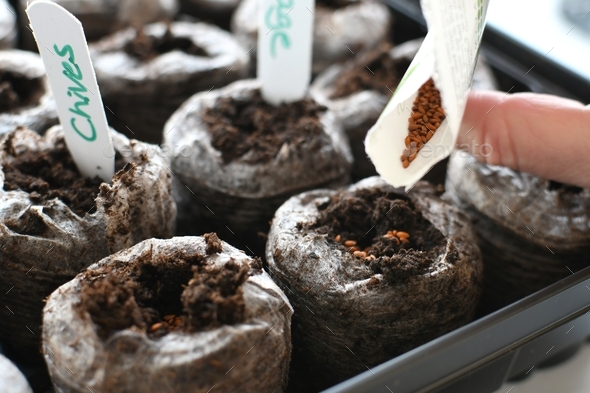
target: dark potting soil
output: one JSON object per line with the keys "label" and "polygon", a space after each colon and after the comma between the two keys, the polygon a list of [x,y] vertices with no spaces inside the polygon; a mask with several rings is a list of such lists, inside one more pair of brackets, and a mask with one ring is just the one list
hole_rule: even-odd
{"label": "dark potting soil", "polygon": [[549,181],[547,187],[547,189],[551,191],[555,191],[563,193],[576,194],[582,192],[583,190],[582,188],[575,186],[569,185],[562,183],[554,181]]}
{"label": "dark potting soil", "polygon": [[358,1],[352,0],[317,0],[316,2],[316,6],[334,9],[342,8],[352,4],[358,3]]}
{"label": "dark potting soil", "polygon": [[[97,327],[99,336],[105,340],[116,331],[134,327],[144,332],[152,339],[157,339],[173,331],[193,332],[211,329],[224,325],[231,325],[243,322],[245,315],[245,303],[243,298],[242,285],[251,273],[249,265],[240,265],[232,261],[221,267],[205,265],[206,256],[198,255],[187,256],[180,253],[171,258],[154,256],[150,250],[132,262],[112,265],[97,271],[87,271],[78,308],[79,312],[88,312]],[[221,248],[221,243],[215,234],[208,234],[206,238],[208,256]]]}
{"label": "dark potting soil", "polygon": [[409,61],[394,61],[391,57],[389,53],[392,47],[390,44],[381,44],[379,47],[364,54],[354,66],[344,71],[338,76],[334,82],[334,89],[330,97],[332,99],[342,98],[361,91],[370,90],[376,91],[387,96],[391,96],[409,65]]}
{"label": "dark potting soil", "polygon": [[[414,276],[426,273],[437,257],[444,251],[445,239],[441,232],[425,219],[410,200],[397,194],[374,189],[363,189],[354,192],[342,191],[333,196],[329,200],[318,207],[320,213],[317,221],[309,226],[313,231],[328,235],[329,241],[336,243],[343,249],[350,253],[352,246],[359,250],[355,255],[358,262],[366,264],[376,273],[381,273],[392,282],[402,281]],[[403,236],[399,237],[391,235],[391,231],[402,232]],[[405,233],[410,236],[404,242]]]}
{"label": "dark potting soil", "polygon": [[101,178],[87,179],[81,176],[63,139],[57,142],[53,149],[41,152],[27,150],[20,154],[16,155],[10,138],[6,141],[5,152],[15,157],[12,163],[3,163],[4,177],[4,191],[21,190],[27,192],[33,202],[41,204],[53,198],[58,198],[70,208],[73,212],[82,217],[95,206],[94,199],[98,195],[99,187],[102,182]]}
{"label": "dark potting soil", "polygon": [[21,75],[5,71],[0,71],[0,112],[13,112],[19,108],[37,105],[44,92],[42,78],[31,79]]}
{"label": "dark potting soil", "polygon": [[323,131],[320,114],[327,109],[309,98],[289,104],[281,104],[276,107],[269,104],[264,101],[258,90],[251,97],[241,100],[231,97],[223,97],[218,99],[214,107],[210,108],[203,114],[202,119],[208,127],[212,140],[212,146],[222,153],[222,157],[225,163],[240,159],[245,162],[253,164],[269,162],[276,156],[284,145],[288,144],[289,148],[304,151],[313,151],[321,146]]}
{"label": "dark potting soil", "polygon": [[169,26],[164,35],[160,37],[155,37],[146,35],[142,28],[136,29],[136,37],[125,45],[124,50],[126,53],[145,62],[149,61],[163,54],[176,50],[180,50],[190,55],[207,57],[208,53],[203,49],[195,44],[191,39],[184,37],[177,37],[173,35]]}

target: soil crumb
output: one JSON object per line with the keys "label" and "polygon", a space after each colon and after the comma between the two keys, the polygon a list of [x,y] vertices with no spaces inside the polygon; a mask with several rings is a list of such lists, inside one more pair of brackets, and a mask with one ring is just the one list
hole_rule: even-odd
{"label": "soil crumb", "polygon": [[206,242],[206,254],[209,255],[216,253],[221,253],[222,251],[222,244],[216,233],[207,233],[203,235],[203,236]]}
{"label": "soil crumb", "polygon": [[365,189],[352,192],[342,191],[331,197],[329,201],[318,206],[320,212],[317,222],[310,225],[309,229],[326,235],[342,249],[355,255],[358,261],[367,265],[376,273],[381,273],[392,282],[404,281],[410,277],[426,273],[436,258],[444,250],[445,240],[441,232],[422,216],[410,200],[397,194],[374,189]]}
{"label": "soil crumb", "polygon": [[338,76],[334,82],[334,90],[329,98],[335,99],[345,97],[355,93],[367,90],[372,90],[389,97],[396,88],[400,80],[400,75],[403,75],[409,66],[409,62],[405,61],[396,62],[392,58],[389,53],[392,48],[391,44],[384,43],[377,48],[366,53],[359,58],[353,66],[345,70]]}
{"label": "soil crumb", "polygon": [[223,325],[233,325],[243,322],[245,315],[245,302],[243,297],[242,286],[251,272],[248,264],[241,265],[232,260],[222,266],[207,265],[205,255],[184,255],[180,252],[170,258],[155,256],[151,250],[129,263],[115,263],[98,271],[86,271],[80,302],[76,307],[83,315],[87,312],[96,326],[100,338],[105,339],[117,331],[132,328],[144,332],[152,339],[158,339],[173,331],[194,332],[213,329]]}
{"label": "soil crumb", "polygon": [[313,151],[323,145],[323,138],[327,138],[320,119],[320,114],[327,109],[309,98],[289,104],[283,103],[276,107],[269,104],[264,101],[258,90],[252,96],[240,101],[232,97],[223,97],[218,99],[215,106],[206,110],[202,117],[211,135],[213,147],[222,153],[222,157],[225,163],[240,159],[244,162],[252,164],[270,162],[284,147],[301,151]]}
{"label": "soil crumb", "polygon": [[136,58],[142,61],[147,62],[161,55],[175,50],[179,50],[191,55],[205,57],[209,56],[207,52],[202,48],[194,44],[191,39],[184,37],[179,37],[173,36],[169,25],[164,35],[160,37],[149,36],[145,34],[143,28],[136,28],[136,34],[135,38],[124,46],[124,51],[131,56]]}
{"label": "soil crumb", "polygon": [[44,92],[42,78],[30,79],[24,76],[5,71],[0,71],[0,112],[14,112],[19,108],[33,106],[38,104]]}
{"label": "soil crumb", "polygon": [[9,136],[4,145],[5,152],[13,156],[14,160],[10,163],[3,163],[3,169],[5,177],[4,186],[4,191],[21,190],[27,192],[34,203],[42,204],[52,199],[57,198],[67,205],[73,212],[82,217],[95,206],[95,198],[97,197],[102,180],[97,177],[93,179],[84,178],[79,172],[63,139],[59,140],[53,149],[40,152],[27,150],[16,156]]}

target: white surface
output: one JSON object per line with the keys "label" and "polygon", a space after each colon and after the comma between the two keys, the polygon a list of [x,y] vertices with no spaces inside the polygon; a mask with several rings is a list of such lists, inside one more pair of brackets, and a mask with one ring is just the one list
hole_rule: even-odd
{"label": "white surface", "polygon": [[[577,27],[562,13],[562,0],[492,0],[489,6],[487,24],[517,39],[526,46],[543,55],[586,78],[590,80],[590,34]],[[590,14],[586,14],[586,18],[590,18]]]}
{"label": "white surface", "polygon": [[528,378],[519,382],[506,384],[494,393],[586,393],[590,392],[590,345],[586,344],[576,355],[565,362],[554,367],[532,371],[532,375]]}
{"label": "white surface", "polygon": [[312,52],[315,0],[261,0],[262,5],[259,10],[259,20],[258,49],[257,72],[262,83],[261,90],[262,95],[266,101],[276,105],[282,102],[291,102],[300,100],[305,97],[311,78]]}
{"label": "white surface", "polygon": [[60,6],[47,0],[37,0],[28,6],[27,12],[57,105],[58,113],[67,146],[81,174],[91,178],[98,176],[105,181],[110,181],[114,174],[114,149],[87,44],[81,23],[70,13]]}

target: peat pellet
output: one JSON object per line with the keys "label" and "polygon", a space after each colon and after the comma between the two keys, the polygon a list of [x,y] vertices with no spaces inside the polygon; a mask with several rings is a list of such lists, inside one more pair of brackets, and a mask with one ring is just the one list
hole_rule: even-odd
{"label": "peat pellet", "polygon": [[125,137],[111,130],[114,147],[118,153],[117,166],[118,171],[108,183],[97,179],[86,179],[80,175],[65,144],[61,126],[54,126],[41,136],[22,127],[4,137],[0,144],[0,236],[2,243],[0,250],[0,287],[10,289],[3,298],[4,307],[0,312],[0,336],[24,362],[34,363],[39,355],[41,321],[43,302],[50,293],[89,265],[114,252],[131,246],[147,238],[156,237],[164,238],[173,236],[176,212],[171,190],[171,175],[160,149]]}
{"label": "peat pellet", "polygon": [[4,393],[33,393],[33,392],[25,377],[15,365],[11,361],[1,354],[0,355],[0,391]]}
{"label": "peat pellet", "polygon": [[[485,270],[483,295],[480,313],[487,314],[546,287],[589,265],[588,258],[590,254],[590,191],[546,180],[529,174],[517,172],[504,167],[485,165],[463,151],[452,156],[449,165],[446,186],[448,199],[464,209],[472,218],[484,259]],[[490,154],[489,147],[477,150],[477,154]]]}
{"label": "peat pellet", "polygon": [[44,65],[40,56],[34,53],[17,50],[1,50],[0,55],[0,135],[13,131],[19,126],[23,126],[40,133],[58,122],[55,102],[46,77]]}
{"label": "peat pellet", "polygon": [[[392,17],[387,6],[376,0],[316,0],[314,16],[313,51],[312,73],[316,74],[324,70],[333,64],[353,58],[359,52],[373,48],[389,38]],[[250,54],[254,65],[256,64],[257,51],[256,47],[258,31],[258,18],[259,0],[243,0],[234,13],[231,23],[231,31]],[[264,34],[276,26],[267,26]],[[286,23],[288,16],[278,18]],[[277,24],[276,31],[280,30],[281,26]]]}
{"label": "peat pellet", "polygon": [[[173,19],[179,7],[178,0],[56,0],[51,0],[69,11],[81,22],[84,29],[84,33],[88,41],[96,41],[120,29],[130,26],[139,26],[157,21]],[[17,0],[19,4],[19,15],[21,27],[22,45],[29,50],[38,50],[32,33],[28,28],[29,20],[25,12],[26,7],[30,0]]]}
{"label": "peat pellet", "polygon": [[275,393],[284,391],[291,353],[290,319],[293,311],[287,298],[262,268],[260,259],[254,259],[219,239],[213,233],[202,237],[182,237],[165,240],[151,239],[101,260],[51,294],[44,309],[43,324],[43,353],[57,393],[81,393],[90,390],[94,393],[152,392],[163,393],[194,392],[248,392]]}
{"label": "peat pellet", "polygon": [[6,0],[0,0],[0,50],[9,49],[13,48],[15,46],[17,39],[17,23],[16,14],[11,4]]}
{"label": "peat pellet", "polygon": [[225,29],[229,29],[231,17],[236,8],[240,4],[241,0],[180,0],[180,12],[193,16],[205,21],[209,21],[214,23]]}
{"label": "peat pellet", "polygon": [[256,237],[259,232],[267,234],[274,211],[289,197],[302,191],[322,187],[336,187],[347,183],[352,159],[346,138],[332,113],[308,98],[300,101],[275,107],[265,103],[261,96],[258,80],[237,81],[223,89],[196,94],[184,103],[166,124],[165,145],[189,147],[172,158],[171,169],[175,173],[173,185],[179,210],[178,227],[180,234],[197,234],[212,230],[219,232],[234,244],[251,253],[263,240]]}
{"label": "peat pellet", "polygon": [[[381,44],[378,48],[359,55],[344,64],[335,64],[317,76],[310,88],[310,95],[321,104],[326,106],[335,112],[349,138],[354,160],[351,176],[354,181],[378,174],[366,153],[364,142],[368,130],[375,124],[422,43],[423,39],[415,39],[393,47],[387,44]],[[481,56],[475,66],[473,90],[496,90],[496,83],[489,67]],[[440,168],[438,164],[427,176],[428,180],[437,183],[443,183],[445,168]]]}
{"label": "peat pellet", "polygon": [[342,65],[333,65],[316,78],[310,89],[310,95],[319,102],[333,110],[341,120],[343,128],[349,139],[354,162],[351,174],[352,180],[356,181],[377,174],[365,151],[364,140],[368,131],[376,122],[412,59],[402,48],[402,57],[397,54],[398,50],[387,43],[383,43],[378,47],[364,53]]}
{"label": "peat pellet", "polygon": [[200,91],[221,87],[246,75],[249,59],[246,53],[229,33],[215,26],[203,23],[175,22],[170,24],[156,23],[139,30],[131,29],[121,31],[90,46],[91,55],[110,124],[130,137],[154,143],[161,143],[164,124],[176,109],[192,95]]}
{"label": "peat pellet", "polygon": [[371,177],[340,191],[326,190],[309,191],[291,198],[277,210],[269,234],[266,251],[266,258],[270,274],[288,296],[296,311],[293,318],[293,342],[294,348],[289,392],[317,392],[412,349],[471,321],[479,298],[482,275],[482,263],[474,232],[467,217],[457,208],[439,198],[432,185],[421,181],[408,193],[390,186],[378,177]]}

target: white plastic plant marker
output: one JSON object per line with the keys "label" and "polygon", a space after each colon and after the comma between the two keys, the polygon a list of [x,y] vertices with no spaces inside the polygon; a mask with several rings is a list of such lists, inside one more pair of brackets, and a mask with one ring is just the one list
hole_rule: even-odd
{"label": "white plastic plant marker", "polygon": [[[375,125],[370,129],[365,142],[366,151],[381,176],[393,186],[410,188],[419,180],[437,163],[453,153],[474,72],[489,0],[460,0],[449,2],[437,0],[422,0],[421,5],[429,28],[428,33],[421,47],[398,86],[393,96]],[[441,94],[442,106],[447,116],[430,140],[424,145],[408,168],[404,169],[400,158],[404,151],[411,110],[419,88],[431,77]]]}
{"label": "white plastic plant marker", "polygon": [[260,0],[258,38],[258,48],[257,69],[258,77],[261,81],[261,90],[263,98],[269,103],[275,105],[284,102],[294,102],[305,97],[310,82],[311,74],[313,30],[315,7],[315,0]]}
{"label": "white plastic plant marker", "polygon": [[93,178],[98,175],[103,181],[110,181],[114,174],[114,150],[102,102],[82,25],[74,16],[62,7],[48,0],[34,0],[26,9],[37,44],[44,63],[51,88],[57,104],[58,115],[63,128],[67,146],[82,176]]}

